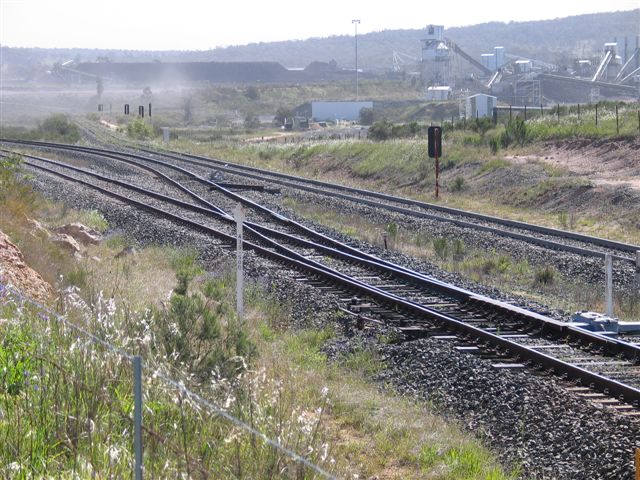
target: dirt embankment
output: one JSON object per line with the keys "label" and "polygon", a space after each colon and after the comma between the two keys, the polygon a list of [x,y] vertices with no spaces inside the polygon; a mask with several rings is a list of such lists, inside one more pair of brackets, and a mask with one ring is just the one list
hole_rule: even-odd
{"label": "dirt embankment", "polygon": [[50,284],[45,281],[38,273],[26,264],[23,254],[16,245],[12,243],[7,235],[0,231],[0,285],[4,286],[11,285],[35,300],[44,302],[51,298],[54,291]]}
{"label": "dirt embankment", "polygon": [[573,139],[544,144],[544,153],[540,154],[540,159],[545,162],[557,167],[566,169],[569,173],[582,176],[587,178],[596,185],[626,186],[640,190],[640,137],[633,139],[616,140],[606,139],[597,140],[581,139]]}

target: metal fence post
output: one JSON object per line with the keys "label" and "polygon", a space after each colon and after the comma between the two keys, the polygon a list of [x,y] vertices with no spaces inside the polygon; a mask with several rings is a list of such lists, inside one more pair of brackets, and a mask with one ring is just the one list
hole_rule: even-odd
{"label": "metal fence post", "polygon": [[135,468],[135,480],[142,480],[143,476],[143,462],[142,439],[142,362],[140,356],[134,356],[132,361],[133,365],[134,393],[134,428]]}
{"label": "metal fence post", "polygon": [[243,302],[244,296],[243,271],[243,224],[245,217],[243,209],[239,202],[233,211],[236,222],[237,238],[237,296],[236,294],[238,320],[242,322],[244,315],[244,306]]}
{"label": "metal fence post", "polygon": [[612,255],[608,253],[605,256],[605,292],[606,314],[608,317],[613,318],[613,268]]}

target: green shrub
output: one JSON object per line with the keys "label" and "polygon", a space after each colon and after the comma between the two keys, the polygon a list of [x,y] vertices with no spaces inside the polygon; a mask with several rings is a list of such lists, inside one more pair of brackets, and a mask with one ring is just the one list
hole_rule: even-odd
{"label": "green shrub", "polygon": [[453,182],[452,189],[452,191],[457,192],[459,192],[463,190],[464,186],[464,178],[460,176],[456,176]]}
{"label": "green shrub", "polygon": [[550,285],[554,283],[556,276],[556,272],[553,267],[546,265],[546,266],[536,269],[534,276],[534,283],[541,286],[544,285]]}
{"label": "green shrub", "polygon": [[471,130],[479,134],[481,138],[484,138],[486,132],[492,128],[493,124],[491,119],[487,117],[482,117],[484,118],[479,118],[470,123]]}
{"label": "green shrub", "polygon": [[452,250],[453,256],[455,260],[459,261],[460,260],[464,257],[465,253],[465,247],[464,243],[461,239],[457,238],[453,241]]}
{"label": "green shrub", "polygon": [[176,274],[178,283],[174,290],[167,307],[162,310],[155,309],[154,319],[160,331],[159,336],[168,358],[173,358],[186,367],[188,371],[204,381],[218,375],[230,379],[243,370],[245,363],[255,356],[256,347],[249,339],[246,326],[235,317],[233,309],[224,297],[224,282],[216,278],[205,283],[201,292],[189,294],[189,285],[198,270],[189,256],[179,259],[180,266]]}
{"label": "green shrub", "polygon": [[40,133],[40,136],[46,140],[74,143],[80,139],[80,134],[76,125],[70,122],[67,116],[63,114],[55,114],[50,116],[41,123],[38,129]]}
{"label": "green shrub", "polygon": [[438,237],[433,239],[433,247],[436,254],[440,259],[445,260],[449,255],[449,245],[446,238],[442,237]]}
{"label": "green shrub", "polygon": [[561,227],[565,229],[568,227],[568,214],[565,212],[560,212],[558,215],[558,221]]}
{"label": "green shrub", "polygon": [[374,123],[368,130],[368,138],[378,141],[383,141],[391,138],[393,125],[387,120],[383,120]]}
{"label": "green shrub", "polygon": [[36,345],[34,341],[26,330],[12,323],[5,323],[4,327],[0,328],[0,336],[2,339],[0,342],[0,392],[10,395],[18,395],[28,385],[30,377],[34,374],[35,364]]}
{"label": "green shrub", "polygon": [[397,224],[392,222],[387,225],[386,232],[389,236],[390,238],[395,239],[398,233],[398,228]]}
{"label": "green shrub", "polygon": [[0,200],[8,192],[10,188],[15,186],[18,178],[18,174],[21,170],[21,166],[23,161],[23,157],[17,154],[12,154],[6,157],[0,157]]}
{"label": "green shrub", "polygon": [[489,140],[489,146],[490,150],[493,155],[496,155],[499,150],[501,141],[499,137],[491,137]]}
{"label": "green shrub", "polygon": [[152,127],[147,124],[142,118],[137,118],[131,122],[127,126],[127,133],[129,137],[140,140],[144,140],[153,137],[153,131]]}
{"label": "green shrub", "polygon": [[500,143],[504,148],[508,148],[512,144],[516,144],[522,146],[528,141],[528,127],[522,118],[518,117],[508,122],[504,131],[500,137]]}

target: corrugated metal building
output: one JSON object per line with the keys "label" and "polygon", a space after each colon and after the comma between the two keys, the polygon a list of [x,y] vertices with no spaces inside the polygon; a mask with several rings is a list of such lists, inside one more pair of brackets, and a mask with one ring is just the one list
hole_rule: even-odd
{"label": "corrugated metal building", "polygon": [[312,118],[317,121],[332,121],[339,120],[358,121],[361,109],[366,108],[373,109],[373,101],[315,101],[311,103],[312,114]]}
{"label": "corrugated metal building", "polygon": [[493,108],[497,106],[497,97],[484,94],[477,94],[466,98],[466,118],[469,119],[487,117],[492,116]]}

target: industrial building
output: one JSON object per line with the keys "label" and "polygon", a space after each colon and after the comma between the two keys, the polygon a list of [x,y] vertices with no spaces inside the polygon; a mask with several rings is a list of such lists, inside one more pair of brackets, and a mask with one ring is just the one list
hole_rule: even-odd
{"label": "industrial building", "polygon": [[[489,101],[487,95],[503,103],[520,106],[562,103],[593,102],[603,99],[635,100],[640,98],[640,36],[635,37],[635,46],[625,37],[622,50],[616,42],[604,43],[601,59],[595,64],[588,59],[578,59],[573,70],[560,72],[558,65],[520,56],[502,46],[494,46],[491,51],[474,58],[445,36],[445,28],[441,25],[428,25],[421,40],[422,54],[420,61],[422,82],[425,87],[426,100],[437,101],[456,99],[461,102],[461,115],[483,116],[484,107],[476,108],[467,103],[482,105]],[[452,65],[459,60],[464,60],[473,74],[464,79],[460,72],[453,71]],[[398,52],[394,52],[394,71],[399,67]],[[474,94],[485,94],[482,98],[474,98]]]}
{"label": "industrial building", "polygon": [[311,103],[311,116],[316,121],[334,121],[338,120],[357,121],[360,115],[360,111],[364,108],[373,109],[373,101],[315,101]]}

